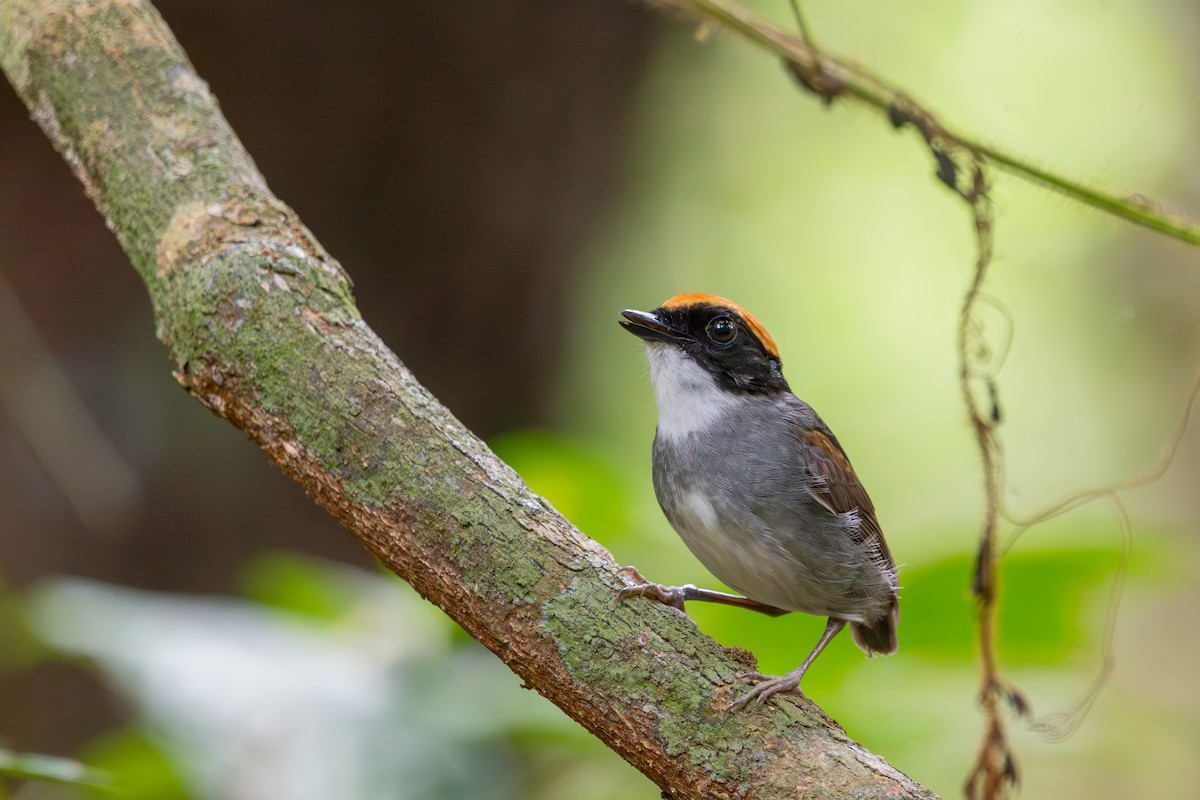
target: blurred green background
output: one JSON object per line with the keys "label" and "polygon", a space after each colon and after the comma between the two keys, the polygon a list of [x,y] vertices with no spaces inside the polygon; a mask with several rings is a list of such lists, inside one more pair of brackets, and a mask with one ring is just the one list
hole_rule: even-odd
{"label": "blurred green background", "polygon": [[[656,419],[640,346],[614,323],[619,308],[651,308],[678,291],[722,293],[754,311],[779,342],[790,383],[835,429],[874,499],[902,574],[901,652],[868,662],[843,636],[805,678],[805,690],[862,743],[945,796],[957,796],[980,736],[973,610],[967,591],[981,512],[980,473],[956,383],[956,319],[974,256],[971,222],[913,135],[841,100],[828,109],[796,90],[778,63],[730,35],[696,31],[617,0],[444,3],[160,3],[160,8],[274,187],[353,274],[364,315],[426,384],[562,512],[624,562],[659,582],[715,585],[661,518],[649,481],[649,450]],[[0,747],[77,759],[107,772],[125,795],[140,798],[657,798],[658,790],[520,682],[402,583],[384,574],[228,425],[204,415],[170,380],[137,279],[53,152],[9,91],[0,100],[0,384]],[[891,3],[822,0],[804,5],[816,38],[909,90],[955,126],[1050,169],[1187,208],[1200,209],[1198,8],[1182,2]],[[1024,516],[1083,488],[1140,474],[1154,465],[1179,417],[1198,357],[1196,252],[997,174],[995,258],[987,290],[1010,312],[981,311],[989,341],[1013,343],[999,380],[1009,509]],[[1134,541],[1113,645],[1116,672],[1077,734],[1053,745],[1012,719],[1025,797],[1193,797],[1200,774],[1200,645],[1189,621],[1200,607],[1199,439],[1188,434],[1173,469],[1154,486],[1128,494]],[[1101,668],[1106,607],[1123,549],[1119,524],[1100,502],[1031,530],[1004,561],[1000,648],[1003,674],[1025,690],[1037,716],[1074,709]],[[776,619],[697,604],[688,612],[717,641],[754,650],[767,672],[794,668],[824,624],[798,615]],[[98,790],[0,778],[0,795],[23,798],[85,797]],[[785,2],[750,4],[790,28]]]}

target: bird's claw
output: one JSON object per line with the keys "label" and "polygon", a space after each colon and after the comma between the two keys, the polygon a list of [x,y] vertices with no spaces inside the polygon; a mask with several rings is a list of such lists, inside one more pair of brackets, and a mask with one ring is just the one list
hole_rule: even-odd
{"label": "bird's claw", "polygon": [[636,585],[644,585],[650,583],[640,573],[638,569],[634,566],[623,566],[618,569],[616,573],[619,576],[629,577]]}
{"label": "bird's claw", "polygon": [[635,567],[630,566],[619,569],[617,574],[626,576],[635,581],[635,585],[623,587],[616,592],[615,603],[619,604],[627,598],[637,596],[649,598],[684,612],[684,602],[686,598],[686,587],[670,587],[647,581]]}
{"label": "bird's claw", "polygon": [[800,681],[799,677],[792,674],[788,674],[780,676],[769,676],[756,672],[739,673],[738,678],[749,681],[755,684],[751,689],[730,703],[730,710],[741,709],[751,705],[758,707],[775,694],[794,690],[798,688]]}

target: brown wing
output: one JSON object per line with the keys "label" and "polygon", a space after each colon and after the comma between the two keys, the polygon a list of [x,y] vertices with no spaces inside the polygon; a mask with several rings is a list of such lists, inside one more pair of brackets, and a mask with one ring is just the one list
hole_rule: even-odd
{"label": "brown wing", "polygon": [[855,473],[847,456],[831,432],[821,427],[801,430],[801,458],[814,480],[808,493],[817,503],[832,514],[841,514],[857,510],[860,521],[858,529],[850,533],[858,543],[876,543],[881,559],[890,567],[894,567],[894,562],[877,520],[872,502]]}

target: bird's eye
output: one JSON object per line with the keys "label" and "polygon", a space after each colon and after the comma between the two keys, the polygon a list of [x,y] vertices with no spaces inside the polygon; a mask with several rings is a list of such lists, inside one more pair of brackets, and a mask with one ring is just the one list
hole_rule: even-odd
{"label": "bird's eye", "polygon": [[733,321],[727,317],[717,317],[710,322],[707,326],[707,332],[709,339],[715,343],[724,345],[733,342],[737,335],[737,328]]}

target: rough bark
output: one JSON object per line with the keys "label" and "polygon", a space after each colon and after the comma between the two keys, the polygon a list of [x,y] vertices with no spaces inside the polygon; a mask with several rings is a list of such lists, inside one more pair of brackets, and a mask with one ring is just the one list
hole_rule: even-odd
{"label": "rough bark", "polygon": [[524,484],[422,387],[361,319],[351,296],[349,277],[288,208],[274,197],[217,108],[215,101],[154,9],[136,0],[0,0],[0,67],[81,182],[145,281],[178,382],[209,409],[240,428],[375,555],[499,656],[515,672],[676,798],[933,797],[930,793],[854,742],[814,704],[799,696],[775,697],[764,709],[726,714],[724,708],[739,686],[728,679],[752,665],[750,654],[718,646],[677,611],[639,600],[613,607],[616,565],[605,550],[575,529]]}

